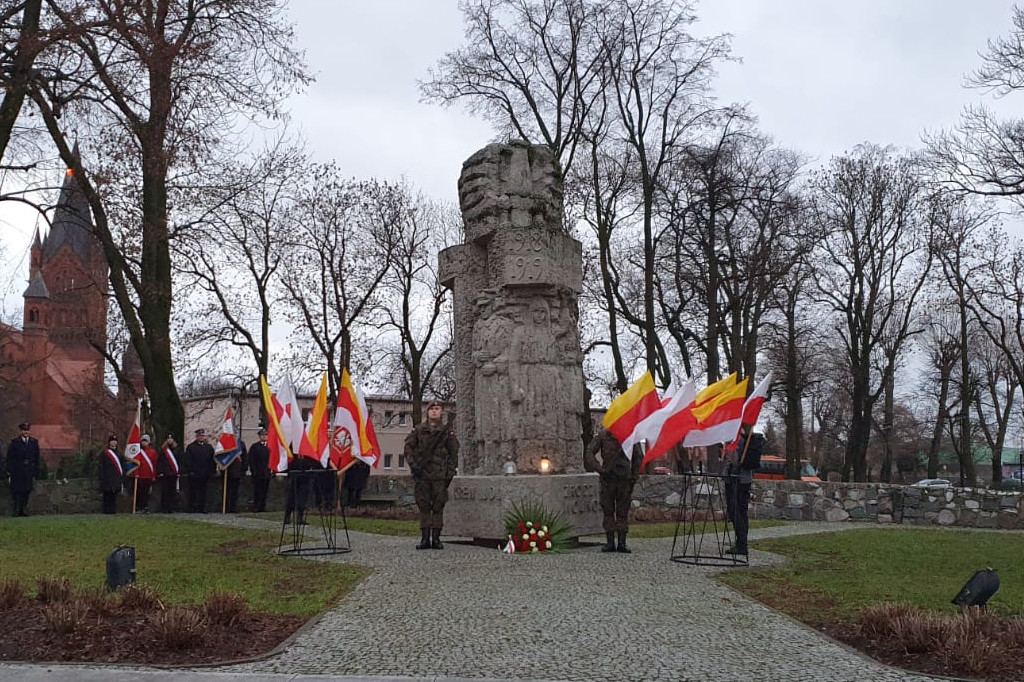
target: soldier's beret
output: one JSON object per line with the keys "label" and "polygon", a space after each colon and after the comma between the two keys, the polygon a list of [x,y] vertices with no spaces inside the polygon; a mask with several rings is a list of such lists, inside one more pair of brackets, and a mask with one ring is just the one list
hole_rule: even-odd
{"label": "soldier's beret", "polygon": [[430,408],[435,406],[443,408],[442,404],[437,400],[432,400],[427,403],[426,409],[430,409]]}
{"label": "soldier's beret", "polygon": [[22,423],[18,425],[19,430],[30,430],[30,423],[26,422]]}

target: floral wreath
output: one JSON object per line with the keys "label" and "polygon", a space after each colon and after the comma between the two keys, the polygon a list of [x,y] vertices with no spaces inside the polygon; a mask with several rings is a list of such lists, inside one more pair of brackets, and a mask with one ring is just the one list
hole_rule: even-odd
{"label": "floral wreath", "polygon": [[569,527],[558,514],[547,509],[539,503],[525,502],[514,503],[504,519],[505,532],[508,537],[508,542],[502,549],[507,553],[548,553],[564,551],[569,546]]}

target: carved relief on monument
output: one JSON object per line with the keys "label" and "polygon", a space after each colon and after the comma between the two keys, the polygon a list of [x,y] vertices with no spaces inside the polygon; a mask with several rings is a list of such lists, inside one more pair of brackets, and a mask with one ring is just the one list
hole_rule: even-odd
{"label": "carved relief on monument", "polygon": [[515,462],[518,473],[536,473],[541,458],[548,458],[554,472],[582,472],[583,382],[578,327],[578,296],[582,286],[582,246],[562,231],[562,187],[552,154],[545,148],[515,143],[489,146],[466,160],[459,185],[467,243],[444,250],[438,260],[443,282],[454,290],[457,429],[463,443],[462,472],[468,474],[501,474],[506,462]]}

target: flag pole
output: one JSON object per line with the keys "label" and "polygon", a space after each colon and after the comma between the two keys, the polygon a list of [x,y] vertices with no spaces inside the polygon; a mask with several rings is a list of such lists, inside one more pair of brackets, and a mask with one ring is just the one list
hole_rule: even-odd
{"label": "flag pole", "polygon": [[222,514],[226,514],[227,474],[227,468],[222,468],[222,479],[223,483],[222,488]]}
{"label": "flag pole", "polygon": [[134,477],[133,497],[132,506],[132,513],[135,514],[136,512],[137,499],[138,485],[138,476],[137,473]]}

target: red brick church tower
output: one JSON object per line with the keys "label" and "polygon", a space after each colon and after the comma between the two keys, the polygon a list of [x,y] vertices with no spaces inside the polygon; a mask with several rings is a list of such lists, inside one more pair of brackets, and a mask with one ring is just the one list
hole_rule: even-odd
{"label": "red brick church tower", "polygon": [[108,266],[100,244],[94,235],[90,208],[70,168],[66,174],[50,227],[44,238],[37,232],[30,251],[29,284],[24,293],[24,316],[20,353],[26,408],[23,418],[32,423],[32,429],[49,464],[54,465],[62,456],[89,449],[104,441],[109,430],[122,425],[124,410],[104,384],[105,360],[98,348],[106,348],[107,332]]}

